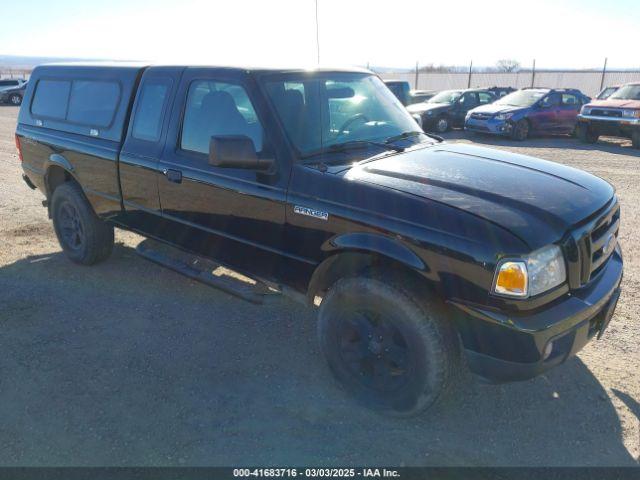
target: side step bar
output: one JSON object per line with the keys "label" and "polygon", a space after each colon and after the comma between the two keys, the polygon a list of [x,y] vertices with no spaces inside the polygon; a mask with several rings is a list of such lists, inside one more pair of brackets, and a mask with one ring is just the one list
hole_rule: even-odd
{"label": "side step bar", "polygon": [[211,261],[150,239],[146,239],[136,246],[136,253],[148,260],[182,274],[188,277],[248,301],[255,304],[261,304],[266,296],[277,295],[281,292],[260,281],[246,277]]}

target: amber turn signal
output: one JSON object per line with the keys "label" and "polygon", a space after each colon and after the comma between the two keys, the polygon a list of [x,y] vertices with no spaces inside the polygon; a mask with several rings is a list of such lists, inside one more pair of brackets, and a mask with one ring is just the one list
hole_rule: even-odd
{"label": "amber turn signal", "polygon": [[527,268],[525,262],[519,261],[505,261],[500,266],[497,273],[494,285],[494,292],[500,295],[506,295],[510,296],[523,297],[527,296],[528,280]]}

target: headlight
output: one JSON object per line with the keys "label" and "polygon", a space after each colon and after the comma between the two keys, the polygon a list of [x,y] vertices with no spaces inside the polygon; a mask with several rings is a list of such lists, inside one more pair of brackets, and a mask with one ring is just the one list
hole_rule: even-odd
{"label": "headlight", "polygon": [[636,110],[626,109],[622,111],[622,116],[626,118],[636,118],[640,117],[640,110]]}
{"label": "headlight", "polygon": [[533,252],[523,259],[511,259],[500,262],[497,268],[493,288],[493,293],[504,296],[523,298],[540,294],[566,282],[566,271],[564,259],[560,248],[554,244]]}
{"label": "headlight", "polygon": [[502,114],[498,114],[494,117],[498,120],[506,120],[510,119],[513,115],[513,113],[500,113]]}
{"label": "headlight", "polygon": [[581,114],[586,115],[590,115],[591,113],[591,107],[585,106],[583,106],[581,110]]}

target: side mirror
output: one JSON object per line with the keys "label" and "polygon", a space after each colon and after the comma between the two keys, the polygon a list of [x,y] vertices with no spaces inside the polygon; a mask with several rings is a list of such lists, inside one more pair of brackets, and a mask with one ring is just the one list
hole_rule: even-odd
{"label": "side mirror", "polygon": [[210,141],[209,150],[209,164],[217,167],[253,169],[258,170],[267,170],[274,163],[274,159],[262,159],[258,158],[253,141],[248,137],[244,135],[230,135],[226,136],[212,136]]}
{"label": "side mirror", "polygon": [[422,119],[421,115],[420,115],[416,113],[412,114],[412,117],[420,127],[421,129],[423,128]]}

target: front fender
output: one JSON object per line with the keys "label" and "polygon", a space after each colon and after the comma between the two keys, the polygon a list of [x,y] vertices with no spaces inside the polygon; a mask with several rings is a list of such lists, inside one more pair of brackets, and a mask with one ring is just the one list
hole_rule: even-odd
{"label": "front fender", "polygon": [[322,246],[322,250],[326,252],[333,253],[337,251],[355,251],[378,254],[401,263],[410,268],[424,272],[429,272],[429,268],[419,256],[409,248],[398,240],[390,237],[378,234],[360,232],[340,235],[329,240]]}

